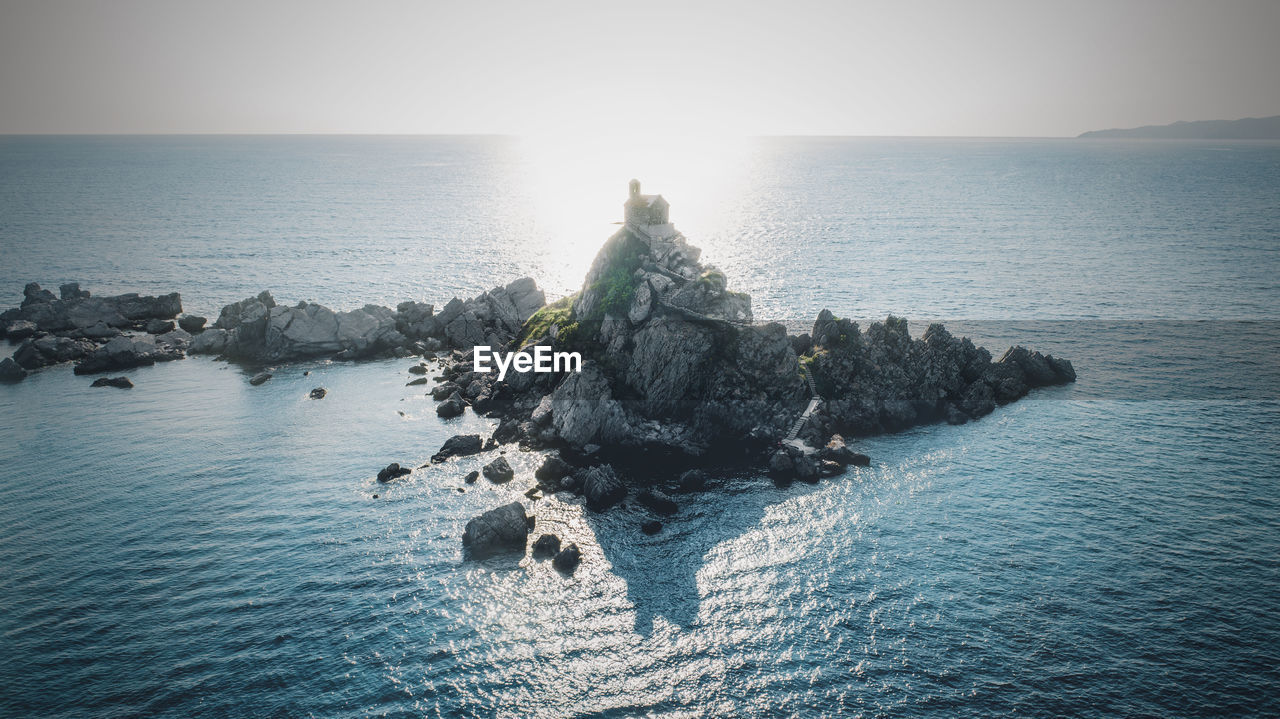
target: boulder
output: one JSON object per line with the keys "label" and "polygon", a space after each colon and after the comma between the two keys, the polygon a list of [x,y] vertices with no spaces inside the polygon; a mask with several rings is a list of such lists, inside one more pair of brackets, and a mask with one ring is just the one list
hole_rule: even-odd
{"label": "boulder", "polygon": [[833,434],[827,444],[818,452],[821,460],[835,462],[842,466],[852,465],[857,466],[866,466],[870,464],[869,456],[852,451],[846,444],[842,436],[838,434]]}
{"label": "boulder", "polygon": [[561,542],[557,535],[549,534],[543,534],[535,540],[532,546],[532,556],[536,558],[548,558],[553,557],[560,552],[561,546]]}
{"label": "boulder", "polygon": [[505,457],[500,456],[483,467],[482,472],[487,479],[495,483],[505,483],[514,478],[514,472]]}
{"label": "boulder", "polygon": [[15,383],[24,379],[28,373],[11,358],[5,358],[0,361],[0,383]]}
{"label": "boulder", "polygon": [[166,320],[175,318],[182,312],[181,301],[179,293],[174,293],[158,296],[141,296],[136,293],[128,293],[108,298],[104,298],[113,303],[116,311],[126,319],[133,321],[156,319]]}
{"label": "boulder", "polygon": [[61,300],[68,301],[82,299],[86,299],[90,297],[90,292],[86,290],[82,290],[77,282],[61,284],[59,290]]}
{"label": "boulder", "polygon": [[119,377],[105,377],[96,379],[91,383],[90,387],[114,387],[124,389],[135,387],[128,377],[121,376]]}
{"label": "boulder", "polygon": [[42,289],[38,283],[30,282],[24,288],[24,298],[21,307],[27,307],[33,304],[55,302],[57,298],[52,292]]}
{"label": "boulder", "polygon": [[469,521],[462,536],[462,543],[470,558],[480,558],[504,551],[522,551],[525,547],[530,529],[529,523],[523,505],[517,501],[485,512]]}
{"label": "boulder", "polygon": [[59,363],[77,360],[96,352],[97,348],[91,341],[51,335],[44,335],[24,341],[13,354],[14,361],[25,369],[30,370]]}
{"label": "boulder", "polygon": [[477,470],[473,470],[464,476],[464,482],[468,484],[472,484],[476,482],[480,475],[480,472]]}
{"label": "boulder", "polygon": [[327,389],[321,387],[315,388],[310,391],[309,396],[310,399],[316,399],[316,400],[325,398],[327,394]]}
{"label": "boulder", "polygon": [[573,467],[555,455],[549,455],[535,472],[535,478],[539,485],[550,491],[558,491],[561,486],[561,480],[572,473]]}
{"label": "boulder", "polygon": [[208,319],[201,316],[187,314],[182,316],[178,320],[178,326],[185,331],[194,335],[203,332]]}
{"label": "boulder", "polygon": [[430,382],[430,379],[426,377],[419,377],[406,383],[406,386],[415,386],[424,385]]}
{"label": "boulder", "polygon": [[460,388],[455,382],[445,382],[438,385],[430,391],[434,400],[441,401],[448,399],[454,394],[459,392]]}
{"label": "boulder", "polygon": [[152,319],[144,323],[144,331],[149,334],[160,335],[171,331],[175,329],[175,324],[172,320]]}
{"label": "boulder", "polygon": [[23,320],[17,320],[9,323],[6,327],[4,334],[11,342],[17,342],[26,339],[35,335],[38,329],[34,322]]}
{"label": "boulder", "polygon": [[250,378],[249,383],[253,386],[258,386],[270,380],[273,376],[272,373],[262,372],[257,374],[256,374]]}
{"label": "boulder", "polygon": [[567,574],[572,574],[581,562],[581,552],[576,543],[570,543],[569,545],[557,553],[552,560],[552,564],[554,568]]}
{"label": "boulder", "polygon": [[427,366],[424,364],[419,364],[408,367],[408,373],[416,375],[423,375],[427,374],[428,370]]}
{"label": "boulder", "polygon": [[590,508],[601,511],[623,500],[627,493],[626,487],[616,473],[611,465],[605,464],[583,470],[577,477],[577,482]]}
{"label": "boulder", "polygon": [[459,416],[463,414],[466,406],[465,402],[459,394],[455,391],[448,399],[440,403],[436,408],[437,415],[442,418],[451,418]]}
{"label": "boulder", "polygon": [[482,451],[483,443],[478,433],[468,435],[456,435],[446,440],[439,451],[430,458],[433,463],[439,463],[451,457],[473,455]]}
{"label": "boulder", "polygon": [[222,354],[226,349],[230,340],[230,336],[227,330],[216,328],[211,328],[200,333],[193,338],[188,351],[194,355],[215,355]]}

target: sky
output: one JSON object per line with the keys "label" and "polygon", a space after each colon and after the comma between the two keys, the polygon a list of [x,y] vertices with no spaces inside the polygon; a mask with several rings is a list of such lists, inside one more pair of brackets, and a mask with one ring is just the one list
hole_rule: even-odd
{"label": "sky", "polygon": [[0,0],[0,133],[327,133],[585,135],[644,133],[692,135],[1071,136],[1092,129],[1280,114],[1280,0],[1115,0],[1096,2],[950,0],[734,2],[461,0],[447,3],[418,1]]}

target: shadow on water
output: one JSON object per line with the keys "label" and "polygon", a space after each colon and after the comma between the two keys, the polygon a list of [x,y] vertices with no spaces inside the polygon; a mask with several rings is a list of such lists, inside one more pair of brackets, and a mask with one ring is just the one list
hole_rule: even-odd
{"label": "shadow on water", "polygon": [[[807,484],[780,490],[765,478],[758,475],[738,474],[715,481],[699,492],[667,492],[680,505],[675,515],[663,516],[636,502],[634,493],[621,505],[604,512],[584,511],[584,517],[613,573],[625,583],[627,599],[634,607],[636,633],[647,638],[654,633],[655,622],[659,617],[677,627],[687,630],[697,622],[704,594],[699,588],[699,574],[708,564],[709,556],[719,544],[737,539],[757,528],[771,506],[809,488]],[[641,525],[655,519],[663,524],[661,531],[651,536],[642,532]]]}

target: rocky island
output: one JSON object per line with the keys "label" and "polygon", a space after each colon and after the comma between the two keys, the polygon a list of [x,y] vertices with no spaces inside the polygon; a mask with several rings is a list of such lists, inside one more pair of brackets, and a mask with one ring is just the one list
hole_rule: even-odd
{"label": "rocky island", "polygon": [[[467,300],[454,298],[439,311],[420,301],[337,312],[318,304],[279,305],[268,291],[225,306],[211,327],[203,317],[182,314],[180,295],[94,297],[75,284],[62,285],[59,297],[33,283],[25,288],[22,306],[0,313],[0,333],[18,348],[0,363],[0,380],[12,382],[48,365],[74,361],[77,375],[118,371],[199,353],[258,367],[313,358],[341,360],[419,356],[443,359],[443,370],[429,389],[443,418],[472,410],[498,422],[491,438],[465,434],[451,439],[423,466],[446,472],[450,458],[489,452],[508,444],[547,453],[530,493],[567,491],[584,496],[588,505],[600,511],[628,497],[662,516],[678,510],[667,493],[700,489],[707,469],[736,464],[766,468],[780,482],[817,480],[870,461],[845,443],[850,439],[941,421],[957,424],[975,420],[1039,387],[1075,381],[1071,362],[1015,346],[998,357],[934,323],[912,338],[905,319],[890,316],[865,328],[823,309],[806,333],[792,334],[780,323],[754,321],[750,296],[729,289],[729,279],[670,223],[665,198],[640,193],[639,183],[632,180],[622,227],[602,245],[577,293],[549,304],[532,278],[521,278]],[[464,542],[476,557],[509,546],[523,546],[534,519],[506,505],[469,523]],[[581,355],[581,367],[558,372],[475,371],[474,348],[535,354],[539,348]],[[500,456],[486,466],[483,475],[491,482],[509,482],[514,472]],[[412,471],[395,463],[377,476],[389,482]],[[271,377],[263,371],[250,382],[257,385]],[[660,531],[655,519],[643,531]],[[410,385],[427,385],[425,375]]]}
{"label": "rocky island", "polygon": [[552,374],[510,373],[500,382],[494,373],[474,372],[469,352],[456,352],[434,397],[458,399],[500,421],[495,440],[562,450],[562,455],[595,465],[629,466],[642,454],[650,465],[657,456],[696,464],[699,458],[766,458],[776,474],[808,478],[835,472],[855,459],[843,440],[940,421],[957,424],[981,417],[1037,387],[1074,381],[1072,363],[1015,346],[994,360],[988,351],[934,323],[918,338],[911,338],[905,319],[890,317],[863,330],[856,323],[822,310],[809,333],[791,336],[781,323],[754,324],[750,296],[730,290],[724,273],[700,260],[700,253],[667,220],[665,199],[640,194],[634,182],[623,228],[608,239],[593,262],[579,292],[538,310],[526,321],[512,347],[527,351],[539,344],[585,357],[581,372]]}

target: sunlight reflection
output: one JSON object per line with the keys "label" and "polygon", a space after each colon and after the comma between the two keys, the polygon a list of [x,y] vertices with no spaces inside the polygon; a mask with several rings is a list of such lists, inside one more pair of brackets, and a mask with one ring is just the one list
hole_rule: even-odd
{"label": "sunlight reflection", "polygon": [[741,192],[745,166],[752,146],[747,138],[723,137],[604,135],[587,136],[531,136],[518,140],[518,184],[530,207],[536,208],[535,235],[546,240],[538,258],[550,295],[575,291],[601,243],[617,230],[630,178],[640,179],[646,192],[662,194],[673,204],[672,220],[691,239],[722,224],[734,197]]}

